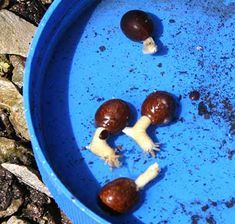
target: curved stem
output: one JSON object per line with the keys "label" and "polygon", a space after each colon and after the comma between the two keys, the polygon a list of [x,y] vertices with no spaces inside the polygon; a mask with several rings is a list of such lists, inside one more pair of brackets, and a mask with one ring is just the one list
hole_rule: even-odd
{"label": "curved stem", "polygon": [[106,141],[106,140],[100,138],[100,136],[101,132],[105,130],[104,128],[100,127],[96,129],[95,133],[91,142],[86,148],[88,149],[96,155],[98,156],[106,162],[109,166],[114,167],[118,167],[121,165],[119,160],[118,160],[120,156],[118,155],[116,155],[115,150],[108,145]]}
{"label": "curved stem", "polygon": [[150,154],[154,157],[155,155],[154,150],[159,151],[159,146],[158,144],[153,142],[146,132],[146,129],[150,126],[151,122],[149,118],[146,116],[142,116],[133,127],[126,127],[123,131],[124,133],[134,139],[137,144],[143,149],[143,151]]}
{"label": "curved stem", "polygon": [[147,170],[138,177],[135,181],[136,184],[138,189],[141,189],[152,180],[158,176],[158,174],[160,171],[159,165],[156,163],[154,163],[154,164],[150,166]]}

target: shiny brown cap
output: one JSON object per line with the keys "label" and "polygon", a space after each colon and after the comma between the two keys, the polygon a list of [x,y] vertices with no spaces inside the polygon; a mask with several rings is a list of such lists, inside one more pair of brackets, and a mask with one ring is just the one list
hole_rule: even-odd
{"label": "shiny brown cap", "polygon": [[140,194],[134,181],[128,178],[119,178],[115,180],[110,182],[104,186],[101,190],[99,194],[99,197],[102,203],[112,210],[119,213],[125,213],[132,209],[138,202],[139,200],[139,194]]}
{"label": "shiny brown cap", "polygon": [[131,113],[130,109],[128,105],[125,101],[118,99],[113,99],[107,101],[100,106],[96,112],[95,117],[95,122],[97,127],[102,127],[104,128],[111,133],[116,133],[124,129],[127,125],[131,115]]}
{"label": "shiny brown cap", "polygon": [[130,39],[136,41],[143,41],[145,40],[152,35],[154,26],[152,21],[149,17],[148,14],[143,11],[139,10],[131,10],[124,14],[121,20],[121,28],[124,34]]}
{"label": "shiny brown cap", "polygon": [[171,94],[167,92],[161,91],[156,91],[148,96],[143,103],[141,112],[143,116],[147,116],[151,121],[152,124],[167,124],[171,122],[175,117],[176,113],[176,104],[175,100]]}

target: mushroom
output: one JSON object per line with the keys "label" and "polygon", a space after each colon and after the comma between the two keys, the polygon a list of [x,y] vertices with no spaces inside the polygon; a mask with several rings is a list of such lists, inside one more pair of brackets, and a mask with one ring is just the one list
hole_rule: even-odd
{"label": "mushroom", "polygon": [[140,194],[140,190],[147,184],[152,180],[157,177],[158,174],[160,169],[157,163],[152,164],[147,170],[138,177],[135,181],[129,178],[119,178],[112,181],[108,183],[103,187],[99,193],[98,197],[100,202],[101,202],[102,207],[106,208],[110,211],[111,211],[115,213],[125,213],[129,211],[139,202]]}
{"label": "mushroom", "polygon": [[154,27],[153,22],[146,12],[139,10],[131,10],[124,14],[121,20],[121,21],[120,25],[123,32],[128,38],[134,41],[143,41],[143,53],[146,54],[153,54],[157,52],[157,47],[152,37],[151,37],[153,33]]}
{"label": "mushroom", "polygon": [[139,146],[143,149],[143,151],[150,154],[154,157],[155,155],[155,150],[158,151],[160,150],[158,143],[154,143],[151,139],[146,132],[146,130],[151,124],[154,125],[168,124],[175,118],[176,112],[176,103],[172,95],[167,92],[161,91],[156,91],[148,96],[145,100],[142,105],[141,112],[142,116],[136,123],[133,127],[126,127],[123,131],[124,133],[134,139]]}
{"label": "mushroom", "polygon": [[87,148],[96,155],[107,162],[111,167],[119,167],[120,165],[119,158],[121,156],[116,154],[114,149],[109,146],[106,141],[110,134],[115,134],[121,131],[125,128],[128,123],[131,114],[130,109],[128,105],[125,101],[118,99],[112,99],[105,102],[100,106],[96,112],[95,117],[95,121],[97,128],[90,144],[85,148]]}

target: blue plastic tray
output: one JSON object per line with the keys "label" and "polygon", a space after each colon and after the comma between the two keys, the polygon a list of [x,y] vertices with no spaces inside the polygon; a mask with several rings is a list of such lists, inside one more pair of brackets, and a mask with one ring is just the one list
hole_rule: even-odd
{"label": "blue plastic tray", "polygon": [[[232,157],[235,148],[234,141],[235,67],[235,2],[231,1],[210,0],[206,1],[196,0],[189,1],[179,0],[140,1],[108,0],[101,1],[55,0],[43,19],[35,36],[27,62],[24,84],[24,96],[28,125],[37,162],[43,178],[59,205],[75,224],[106,223],[146,223],[150,224],[165,223],[212,223],[235,224],[235,211],[233,203],[235,192],[235,161]],[[149,131],[164,146],[156,158],[151,158],[143,154],[137,145],[130,139],[120,134],[111,144],[116,146],[123,145],[122,151],[124,164],[122,168],[111,171],[107,165],[84,148],[90,141],[94,131],[94,115],[98,107],[106,100],[113,98],[121,98],[133,105],[132,125],[140,115],[141,105],[146,96],[154,90],[164,90],[181,97],[181,112],[179,121],[169,126],[153,128]],[[142,204],[131,214],[112,217],[101,210],[97,202],[97,194],[101,186],[108,181],[122,176],[135,178],[156,160],[162,168],[160,176],[143,191]],[[156,27],[155,38],[160,48],[159,53],[153,56],[142,55],[140,43],[132,42],[124,36],[119,27],[120,19],[125,12],[132,9],[142,9],[152,14]],[[201,94],[200,100],[192,102],[187,95],[193,90],[198,90]],[[208,113],[201,116],[197,113],[199,105],[207,107]]]}

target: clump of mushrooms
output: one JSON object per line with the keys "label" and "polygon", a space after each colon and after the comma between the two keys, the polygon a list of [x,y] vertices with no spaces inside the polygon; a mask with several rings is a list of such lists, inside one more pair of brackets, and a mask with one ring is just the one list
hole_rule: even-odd
{"label": "clump of mushrooms", "polygon": [[102,159],[106,161],[109,166],[114,167],[118,167],[121,165],[119,159],[120,155],[116,155],[116,150],[112,148],[107,144],[107,140],[110,134],[115,134],[123,130],[127,125],[131,114],[130,109],[128,105],[125,101],[118,99],[112,99],[105,102],[100,106],[96,112],[95,117],[95,121],[97,128],[91,142],[87,147],[89,150]]}
{"label": "clump of mushrooms", "polygon": [[167,92],[163,91],[156,91],[148,96],[145,100],[142,105],[141,112],[142,116],[136,123],[133,127],[126,127],[123,131],[124,133],[134,139],[138,145],[142,148],[144,152],[151,154],[154,158],[155,152],[160,150],[159,144],[153,142],[146,132],[147,128],[151,125],[158,125],[167,124],[173,121],[176,115],[176,104],[175,100],[172,95]]}
{"label": "clump of mushrooms", "polygon": [[140,194],[140,190],[143,189],[145,185],[155,178],[156,178],[160,170],[158,165],[159,164],[155,163],[154,164],[150,166],[147,170],[138,177],[135,181],[129,178],[119,178],[112,181],[108,183],[103,187],[99,193],[99,199],[101,203],[102,207],[108,208],[108,210],[109,210],[116,213],[125,213],[129,211],[139,202]]}
{"label": "clump of mushrooms", "polygon": [[121,19],[121,23],[120,25],[123,32],[128,38],[134,41],[143,41],[143,53],[146,54],[153,54],[157,52],[157,47],[152,37],[154,29],[153,21],[151,19],[146,12],[139,10],[131,10],[124,14]]}

